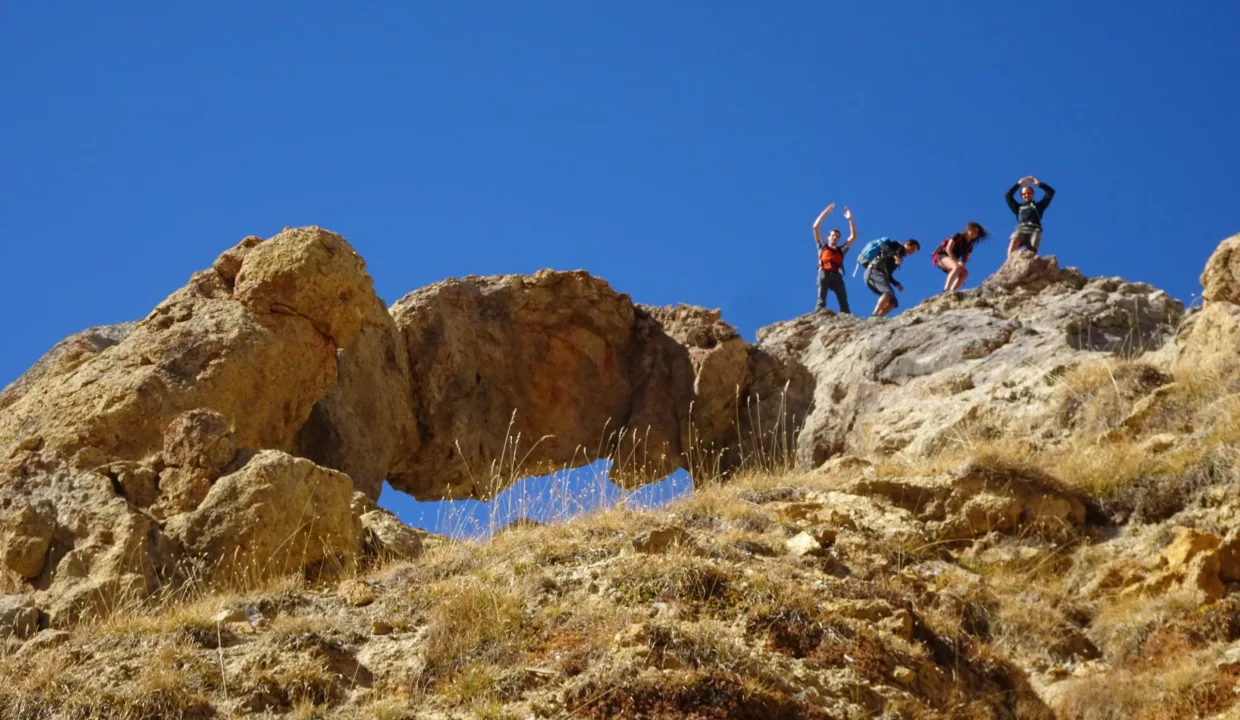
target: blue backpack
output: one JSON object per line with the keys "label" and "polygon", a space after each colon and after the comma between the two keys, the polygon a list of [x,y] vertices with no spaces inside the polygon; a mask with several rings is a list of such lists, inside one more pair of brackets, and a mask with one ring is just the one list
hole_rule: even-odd
{"label": "blue backpack", "polygon": [[893,251],[893,246],[899,247],[899,243],[887,237],[881,237],[867,243],[861,250],[857,257],[857,266],[854,270],[853,276],[855,276],[858,268],[863,266],[868,267],[874,260],[883,255]]}

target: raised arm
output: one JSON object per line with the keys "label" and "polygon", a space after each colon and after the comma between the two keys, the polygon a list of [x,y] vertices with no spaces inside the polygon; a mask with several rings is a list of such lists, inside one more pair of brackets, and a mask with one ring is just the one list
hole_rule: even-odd
{"label": "raised arm", "polygon": [[821,236],[820,227],[823,220],[833,211],[835,204],[831,203],[822,211],[813,224],[813,231],[816,243],[819,248],[822,248],[825,244]]}
{"label": "raised arm", "polygon": [[1042,200],[1038,201],[1036,205],[1040,213],[1044,212],[1049,205],[1055,194],[1055,190],[1047,184],[1041,182],[1035,178],[1032,179],[1033,184],[1041,188],[1044,193]]}
{"label": "raised arm", "polygon": [[1025,181],[1024,177],[1008,190],[1005,197],[1008,206],[1014,214],[1019,214],[1019,206],[1015,198],[1015,195],[1018,190]]}
{"label": "raised arm", "polygon": [[857,237],[857,233],[854,220],[850,209],[846,206],[844,210],[844,216],[848,221],[850,232],[848,239],[842,247],[842,251],[846,252],[851,248]]}

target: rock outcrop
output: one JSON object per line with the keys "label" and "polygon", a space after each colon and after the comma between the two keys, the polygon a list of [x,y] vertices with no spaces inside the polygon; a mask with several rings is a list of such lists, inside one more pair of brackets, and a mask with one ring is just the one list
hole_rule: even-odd
{"label": "rock outcrop", "polygon": [[[0,396],[0,554],[7,577],[40,592],[60,619],[97,609],[95,598],[154,593],[185,576],[187,563],[205,563],[208,576],[231,579],[248,573],[300,571],[317,577],[354,564],[360,552],[414,556],[421,542],[389,518],[347,510],[354,491],[376,500],[384,481],[421,499],[488,498],[522,477],[611,457],[614,481],[635,486],[684,467],[698,478],[719,477],[740,466],[815,468],[840,455],[926,457],[974,439],[1019,432],[1034,448],[1057,443],[1065,431],[1052,415],[1053,379],[1084,361],[1153,350],[1175,335],[1184,317],[1183,305],[1150,286],[1111,278],[1088,279],[1052,258],[1018,254],[975,290],[939,296],[886,321],[820,313],[767,327],[749,344],[714,311],[688,306],[648,308],[581,271],[448,280],[411,293],[387,310],[374,292],[362,258],[338,235],[315,227],[241,241],[137,323],[93,329],[64,340]],[[1016,506],[1043,501],[957,478],[917,490],[979,522],[935,528],[945,540],[1030,522]],[[1210,305],[1187,324],[1182,357],[1237,346],[1231,240],[1225,242],[1203,276]],[[1063,498],[1046,507],[1063,527],[1078,527],[1079,505]],[[896,505],[882,512],[924,524],[955,522]],[[989,505],[969,504],[974,493],[990,496]],[[280,553],[295,544],[297,563]],[[314,529],[294,520],[305,510]]]}
{"label": "rock outcrop", "polygon": [[422,446],[407,473],[390,478],[393,486],[427,498],[490,497],[521,476],[594,460],[595,447],[611,447],[633,411],[634,308],[629,298],[585,273],[543,272],[530,277],[512,276],[450,280],[411,293],[392,306],[392,314],[403,337],[414,382],[413,404]]}
{"label": "rock outcrop", "polygon": [[797,465],[812,468],[841,453],[926,456],[969,439],[1019,430],[1036,442],[1049,440],[1054,431],[1047,419],[1054,384],[1047,380],[1084,361],[1117,353],[1135,354],[1157,348],[1174,335],[1184,312],[1182,304],[1151,286],[1109,278],[1088,280],[1073,268],[1060,269],[1055,258],[1018,254],[976,289],[932,299],[889,320],[875,321],[840,315],[814,314],[760,330],[759,348],[793,366],[804,367],[814,380],[812,397],[788,393],[788,412],[806,419],[795,440]]}
{"label": "rock outcrop", "polygon": [[180,412],[207,407],[227,417],[242,447],[289,449],[315,403],[330,390],[336,378],[336,351],[352,344],[374,293],[360,257],[337,235],[315,228],[286,231],[269,241],[229,253],[244,256],[234,277],[213,268],[195,274],[187,285],[163,302],[119,343],[92,356],[68,372],[47,372],[37,379],[0,415],[0,459],[18,460],[32,452],[64,458],[73,468],[90,469],[115,460],[139,461],[161,451],[165,426]]}
{"label": "rock outcrop", "polygon": [[[271,574],[294,569],[274,551],[298,541],[300,569],[313,573],[327,558],[344,567],[353,564],[359,545],[349,509],[352,481],[338,472],[330,475],[343,494],[302,508],[296,504],[325,471],[300,458],[277,493],[260,490],[273,474],[246,460],[262,449],[292,450],[314,407],[336,387],[338,354],[348,350],[380,306],[362,260],[342,238],[316,227],[286,231],[267,241],[247,237],[137,323],[87,331],[62,342],[5,392],[0,425],[0,551],[6,583],[26,583],[52,624],[64,624],[158,591],[187,577],[188,563],[205,553],[223,553],[206,564],[214,572],[231,572],[226,563],[252,563],[260,555]],[[260,511],[265,502],[270,515],[312,518],[316,531],[306,538]],[[229,518],[261,518],[258,528],[228,522]],[[337,532],[341,515],[349,532]],[[343,536],[335,545],[323,538]]]}

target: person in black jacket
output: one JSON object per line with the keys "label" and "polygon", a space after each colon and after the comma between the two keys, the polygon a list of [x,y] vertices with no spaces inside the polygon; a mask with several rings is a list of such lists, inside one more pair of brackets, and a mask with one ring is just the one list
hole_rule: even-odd
{"label": "person in black jacket", "polygon": [[[1055,193],[1054,189],[1031,176],[1026,176],[1010,188],[1006,195],[1006,200],[1009,207],[1017,217],[1018,223],[1010,238],[1008,257],[1020,249],[1025,248],[1037,254],[1040,244],[1042,232],[1041,220]],[[1035,192],[1033,186],[1040,186],[1044,192],[1043,199],[1034,203]],[[1018,204],[1014,195],[1019,188],[1022,202]]]}

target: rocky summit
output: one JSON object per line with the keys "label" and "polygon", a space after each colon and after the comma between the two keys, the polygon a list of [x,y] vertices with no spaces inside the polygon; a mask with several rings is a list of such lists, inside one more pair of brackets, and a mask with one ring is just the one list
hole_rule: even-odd
{"label": "rocky summit", "polygon": [[[311,717],[1112,718],[1240,717],[1240,257],[1240,235],[1222,242],[1202,273],[1204,305],[1190,309],[1149,284],[1086,276],[1051,257],[1018,254],[976,288],[932,298],[890,320],[817,312],[765,328],[749,343],[715,311],[692,306],[644,307],[584,271],[451,279],[413,292],[385,308],[360,257],[340,235],[312,226],[240,241],[139,321],[87,330],[64,339],[0,394],[0,674],[0,716],[19,718]],[[634,488],[683,467],[695,481],[694,495],[660,510],[612,509],[558,523],[515,522],[483,543],[456,541],[412,529],[375,505],[384,482],[421,500],[489,499],[522,478],[604,459],[613,461],[612,481]]]}

